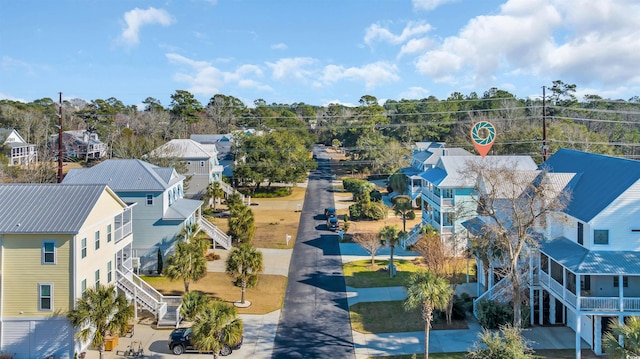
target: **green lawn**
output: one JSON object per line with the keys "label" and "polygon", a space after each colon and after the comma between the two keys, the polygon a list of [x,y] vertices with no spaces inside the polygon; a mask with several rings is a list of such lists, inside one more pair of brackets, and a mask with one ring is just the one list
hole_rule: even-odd
{"label": "green lawn", "polygon": [[385,301],[383,302],[373,302],[359,303],[355,304],[350,307],[350,313],[352,329],[362,333],[382,333],[419,331],[424,330],[424,323],[421,317],[420,309],[405,311],[402,305],[402,301]]}
{"label": "green lawn", "polygon": [[[539,350],[535,352],[535,358],[542,359],[571,359],[575,358],[575,349],[562,349],[560,350]],[[464,359],[467,352],[457,352],[455,353],[429,353],[429,359]],[[408,354],[410,355],[385,356],[381,357],[371,357],[371,359],[413,359],[414,355]],[[588,359],[591,358],[599,358],[596,356],[592,355],[590,351],[583,350],[582,354],[582,358]],[[423,358],[423,352],[415,355],[415,359]]]}
{"label": "green lawn", "polygon": [[409,260],[393,260],[397,270],[395,278],[390,278],[388,272],[381,270],[388,266],[389,260],[377,260],[372,268],[370,260],[361,260],[350,262],[343,265],[343,271],[346,285],[351,287],[358,288],[384,287],[391,286],[403,286],[411,272],[417,271],[419,267],[414,264]]}

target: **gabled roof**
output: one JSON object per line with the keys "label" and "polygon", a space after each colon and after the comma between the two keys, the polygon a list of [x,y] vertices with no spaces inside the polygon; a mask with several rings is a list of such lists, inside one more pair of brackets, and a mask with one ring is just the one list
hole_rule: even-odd
{"label": "gabled roof", "polygon": [[189,138],[201,144],[214,144],[220,142],[231,142],[233,139],[231,134],[192,134]]}
{"label": "gabled roof", "polygon": [[493,166],[506,165],[515,170],[535,170],[537,166],[530,156],[487,156],[483,158],[480,156],[450,156],[446,155],[441,157],[435,167],[424,172],[421,176],[438,187],[445,188],[472,188],[475,184],[476,179],[466,176],[465,172],[470,162],[481,163],[485,163]]}
{"label": "gabled roof", "polygon": [[571,201],[565,210],[566,213],[582,221],[587,222],[591,220],[640,179],[640,161],[631,160],[567,149],[560,149],[539,167],[546,168],[551,172],[573,173],[577,174],[568,185],[571,195]]}
{"label": "gabled roof", "polygon": [[634,251],[591,251],[576,243],[568,239],[563,237],[548,241],[541,241],[539,250],[550,257],[576,274],[609,274],[640,275],[640,252]]}
{"label": "gabled roof", "polygon": [[183,180],[184,176],[178,175],[175,169],[159,167],[137,159],[108,159],[90,168],[76,169],[71,169],[64,179],[62,183],[69,184],[107,184],[116,192],[163,191],[179,182]]}
{"label": "gabled roof", "polygon": [[7,128],[0,128],[0,145],[4,143],[11,134],[15,134],[15,135],[19,140],[21,142],[5,142],[11,147],[21,147],[26,145],[26,141],[24,139],[15,129]]}
{"label": "gabled roof", "polygon": [[200,143],[190,139],[174,139],[161,146],[151,152],[151,155],[161,157],[175,157],[187,159],[208,159],[215,155],[202,146]]}
{"label": "gabled roof", "polygon": [[105,185],[30,184],[0,184],[0,234],[27,233],[73,234],[78,233],[100,197],[105,190],[112,194],[114,198],[122,204],[123,208],[127,206]]}

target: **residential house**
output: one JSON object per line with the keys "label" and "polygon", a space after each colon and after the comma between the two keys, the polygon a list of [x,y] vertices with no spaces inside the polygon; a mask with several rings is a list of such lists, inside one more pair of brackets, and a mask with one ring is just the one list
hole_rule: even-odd
{"label": "residential house", "polygon": [[[447,244],[452,252],[457,255],[466,247],[466,231],[462,224],[465,221],[476,216],[475,209],[475,203],[472,198],[475,179],[468,176],[467,172],[470,165],[480,163],[495,165],[502,163],[507,164],[513,169],[522,170],[535,170],[537,166],[530,156],[487,156],[483,158],[479,156],[454,156],[446,155],[440,157],[435,166],[420,174],[422,181],[422,226],[430,225],[437,229],[441,236],[442,241]],[[417,235],[414,231],[405,245],[417,240]]]}
{"label": "residential house", "polygon": [[84,349],[89,344],[76,342],[74,332],[65,315],[87,288],[100,284],[115,285],[117,280],[117,272],[129,263],[132,240],[131,215],[133,206],[123,202],[107,185],[21,184],[0,184],[0,269],[2,276],[0,283],[0,352],[11,353],[13,358],[73,358],[74,354]]}
{"label": "residential house", "polygon": [[[576,331],[576,348],[585,340],[596,354],[602,354],[602,339],[611,321],[622,323],[625,317],[640,315],[640,229],[635,217],[640,208],[640,161],[630,160],[565,149],[561,149],[539,167],[549,172],[550,178],[556,177],[555,182],[570,194],[571,201],[563,211],[546,220],[546,224],[539,231],[539,243],[528,251],[533,254],[522,262],[528,269],[529,282],[530,324],[564,324]],[[505,285],[503,280],[493,284],[489,283],[488,298],[499,300],[500,287]],[[576,358],[580,358],[580,350],[576,350]]]}
{"label": "residential house", "polygon": [[21,165],[26,166],[38,162],[38,155],[36,145],[27,143],[19,134],[15,129],[0,128],[0,142],[2,145],[0,148],[4,147],[4,153],[8,159],[8,165],[11,166]]}
{"label": "residential house", "polygon": [[232,152],[233,140],[233,134],[229,133],[230,134],[191,134],[190,139],[195,141],[202,145],[203,147],[208,148],[213,145],[217,154],[218,163],[223,167],[222,177],[233,178],[233,173],[234,157]]}
{"label": "residential house", "polygon": [[157,252],[159,248],[164,257],[171,253],[178,237],[185,228],[196,223],[217,243],[228,249],[230,245],[229,237],[203,218],[200,213],[202,201],[184,198],[185,187],[184,182],[185,176],[177,173],[175,169],[168,167],[159,167],[138,159],[109,159],[89,168],[71,169],[62,182],[66,184],[107,184],[124,201],[137,204],[133,219],[133,228],[134,238],[132,249],[136,267],[146,273],[155,272],[157,268]]}
{"label": "residential house", "polygon": [[200,198],[205,194],[207,186],[211,183],[217,181],[221,182],[223,169],[218,160],[216,146],[204,146],[194,140],[188,139],[175,139],[168,142],[151,152],[150,156],[154,157],[169,158],[177,158],[185,164],[186,168],[182,174],[189,177],[188,184],[185,188],[185,196],[192,198]]}
{"label": "residential house", "polygon": [[406,194],[410,195],[412,200],[413,205],[416,205],[416,199],[421,197],[423,180],[420,174],[435,166],[441,156],[449,155],[450,156],[473,156],[470,152],[460,148],[446,148],[444,143],[436,142],[416,142],[414,146],[410,163],[410,166],[399,170],[409,178],[409,183]]}
{"label": "residential house", "polygon": [[[76,158],[86,160],[92,160],[105,158],[107,154],[107,145],[100,141],[97,133],[84,130],[71,130],[69,131],[63,131],[62,141],[63,151],[63,155],[66,157]],[[52,151],[57,153],[58,145],[58,133],[50,137],[49,146]]]}

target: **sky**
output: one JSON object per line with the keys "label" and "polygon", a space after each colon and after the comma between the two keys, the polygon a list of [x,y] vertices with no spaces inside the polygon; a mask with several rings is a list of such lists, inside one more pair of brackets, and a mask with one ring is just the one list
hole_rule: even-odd
{"label": "sky", "polygon": [[543,86],[550,87],[555,79],[578,86],[576,95],[595,94],[607,99],[627,99],[640,94],[640,0],[251,0],[166,0],[162,1],[104,0],[0,0],[0,98],[28,102],[43,98],[57,99],[61,91],[65,99],[79,98],[88,101],[113,97],[128,105],[140,105],[148,96],[157,99],[167,108],[176,90],[188,90],[205,106],[215,94],[234,96],[250,106],[259,98],[267,103],[325,105],[332,103],[356,105],[363,95],[374,95],[382,105],[385,100],[420,99],[431,96],[444,100],[456,91],[466,95],[475,92],[480,96],[492,87],[508,91],[520,98],[540,98]]}

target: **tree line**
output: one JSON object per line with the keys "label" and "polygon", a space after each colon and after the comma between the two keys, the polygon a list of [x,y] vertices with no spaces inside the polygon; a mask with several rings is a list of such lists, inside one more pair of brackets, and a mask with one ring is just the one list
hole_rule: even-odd
{"label": "tree line", "polygon": [[[557,80],[550,86],[547,97],[521,99],[505,90],[491,88],[482,94],[454,92],[444,100],[432,96],[420,99],[387,100],[382,105],[374,95],[363,95],[357,107],[333,103],[326,106],[316,106],[303,103],[279,104],[257,99],[249,106],[236,97],[215,94],[206,105],[201,103],[189,91],[177,90],[166,107],[157,99],[149,97],[142,101],[144,108],[126,105],[114,97],[93,100],[71,99],[62,102],[63,129],[67,130],[84,129],[97,133],[108,146],[110,155],[119,158],[139,158],[170,139],[187,138],[192,134],[224,134],[252,128],[258,133],[275,134],[269,138],[258,139],[254,136],[244,136],[237,141],[235,154],[243,157],[245,166],[238,168],[241,180],[254,181],[263,177],[274,182],[283,181],[279,173],[301,168],[308,170],[312,165],[299,159],[301,149],[308,152],[314,143],[340,147],[347,156],[346,165],[360,173],[390,174],[407,165],[411,147],[417,141],[446,142],[448,147],[460,147],[474,152],[468,133],[474,121],[485,120],[492,122],[497,130],[497,138],[490,154],[515,154],[532,156],[536,162],[542,163],[543,121],[545,117],[548,151],[549,155],[562,147],[586,151],[635,158],[639,155],[636,149],[640,140],[640,97],[636,96],[627,100],[604,99],[596,95],[586,95],[581,102],[576,99],[576,86]],[[15,128],[30,143],[38,145],[45,159],[47,140],[57,132],[59,104],[47,97],[28,103],[0,99],[0,128]],[[0,157],[0,175],[14,179],[21,176],[6,169],[6,158]],[[274,167],[263,171],[255,170],[269,163],[286,164],[280,168]],[[42,182],[53,180],[43,177]]]}

